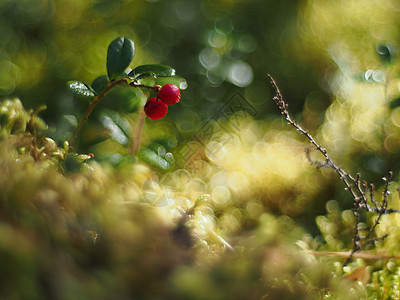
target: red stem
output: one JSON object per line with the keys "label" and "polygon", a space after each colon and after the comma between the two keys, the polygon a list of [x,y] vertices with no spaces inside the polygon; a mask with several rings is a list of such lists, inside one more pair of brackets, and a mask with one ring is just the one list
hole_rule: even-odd
{"label": "red stem", "polygon": [[[82,127],[89,117],[89,116],[98,102],[104,97],[106,93],[116,86],[122,83],[127,83],[126,79],[124,78],[123,78],[116,81],[110,81],[107,86],[100,94],[95,97],[94,98],[91,104],[88,108],[86,112],[78,125],[74,131],[72,135],[69,140],[69,144],[72,145]],[[137,87],[150,89],[156,92],[157,94],[159,91],[159,87],[157,86],[154,87],[150,86],[136,84],[133,82],[128,84],[132,87]],[[140,111],[139,113],[139,118],[140,116]],[[143,120],[144,122],[144,117]],[[140,136],[139,139],[140,141]]]}

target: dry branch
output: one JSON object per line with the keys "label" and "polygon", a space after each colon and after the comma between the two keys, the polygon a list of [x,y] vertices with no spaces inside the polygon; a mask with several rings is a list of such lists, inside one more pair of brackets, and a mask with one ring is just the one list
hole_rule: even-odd
{"label": "dry branch", "polygon": [[[281,92],[277,84],[271,75],[267,74],[275,93],[273,100],[278,107],[288,124],[295,128],[299,132],[307,138],[317,151],[324,155],[325,161],[313,161],[310,156],[310,149],[305,150],[307,157],[310,162],[320,168],[324,167],[332,169],[338,174],[341,181],[345,184],[345,188],[351,195],[354,201],[354,214],[356,218],[356,223],[354,231],[353,244],[353,248],[347,255],[346,265],[354,256],[356,252],[362,250],[368,245],[372,244],[376,241],[384,239],[387,235],[376,238],[372,237],[383,214],[400,213],[400,210],[387,208],[390,194],[388,188],[394,173],[389,172],[388,176],[381,178],[385,184],[382,194],[381,204],[378,203],[375,196],[375,189],[373,184],[365,181],[361,181],[361,175],[357,174],[355,177],[337,165],[330,157],[326,149],[316,142],[310,133],[302,128],[297,122],[292,119],[288,111],[288,105],[285,101]],[[366,237],[360,237],[361,210],[378,214],[378,216],[369,231]]]}

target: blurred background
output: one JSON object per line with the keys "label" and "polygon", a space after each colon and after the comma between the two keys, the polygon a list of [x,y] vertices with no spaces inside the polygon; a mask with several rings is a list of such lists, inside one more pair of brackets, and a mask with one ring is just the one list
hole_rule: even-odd
{"label": "blurred background", "polygon": [[[383,187],[382,177],[393,171],[388,208],[399,208],[400,128],[400,90],[398,50],[400,46],[400,1],[396,0],[140,0],[0,0],[0,254],[0,279],[7,293],[5,299],[56,299],[98,299],[118,297],[122,299],[258,299],[262,297],[310,299],[310,293],[318,293],[318,299],[336,289],[328,284],[333,273],[336,280],[366,264],[360,258],[344,268],[340,258],[313,258],[300,255],[299,250],[347,251],[352,249],[355,225],[354,200],[334,171],[311,164],[304,152],[311,144],[284,121],[272,98],[275,94],[265,74],[272,74],[282,92],[292,117],[324,147],[335,162],[354,176],[375,183],[375,197],[380,204]],[[150,95],[143,89],[117,86],[101,100],[81,130],[72,150],[63,146],[90,104],[90,100],[74,97],[66,91],[66,83],[74,79],[89,84],[106,73],[107,47],[119,35],[133,40],[137,49],[130,68],[145,64],[170,65],[180,77],[156,79],[160,85],[173,81],[181,84],[181,102],[170,107],[165,118],[155,121],[146,118],[139,155],[130,155],[130,138],[135,135],[139,108]],[[400,285],[398,265],[393,260],[380,259],[367,264],[372,277],[370,287],[378,292],[370,299],[385,299]],[[399,214],[381,215],[369,247],[399,256]],[[376,214],[362,211],[359,229],[375,228]],[[39,114],[49,127],[35,119],[23,109],[34,110],[43,105],[48,107]],[[311,160],[324,160],[323,156],[312,148]],[[341,280],[336,286],[348,293]]]}
{"label": "blurred background", "polygon": [[319,78],[308,58],[317,59],[313,53],[300,47],[298,38],[304,33],[298,32],[303,12],[299,1],[282,1],[277,4],[273,1],[98,1],[42,0],[12,1],[5,0],[0,2],[1,24],[1,81],[0,92],[2,97],[18,96],[27,107],[35,107],[42,103],[48,105],[46,120],[51,124],[58,121],[63,115],[76,113],[74,99],[66,93],[65,82],[74,79],[81,80],[89,84],[98,76],[106,73],[105,64],[107,48],[110,42],[118,36],[125,36],[135,41],[136,53],[132,66],[150,63],[162,63],[174,67],[179,75],[187,78],[188,88],[183,93],[181,104],[173,108],[167,118],[176,124],[178,131],[187,132],[193,131],[197,124],[238,91],[257,109],[257,118],[265,119],[277,113],[270,100],[270,89],[265,80],[266,73],[272,73],[280,83],[295,110],[301,111],[307,95],[316,92],[326,107],[331,97],[320,87]]}
{"label": "blurred background", "polygon": [[[236,183],[245,182],[242,175],[270,193],[268,201],[285,212],[300,213],[312,199],[336,199],[350,208],[353,200],[344,195],[343,186],[328,172],[311,176],[306,186],[297,183],[310,169],[301,151],[308,145],[285,124],[271,99],[274,94],[266,78],[267,72],[275,78],[288,103],[293,116],[323,144],[339,164],[353,172],[361,172],[366,179],[379,181],[383,174],[399,168],[400,130],[399,85],[396,52],[399,45],[400,2],[393,0],[346,0],[328,1],[320,0],[242,1],[226,0],[214,1],[174,0],[170,1],[96,0],[1,0],[0,5],[0,94],[3,99],[18,97],[28,109],[44,104],[48,107],[42,115],[49,125],[49,133],[58,143],[68,138],[73,127],[87,108],[88,102],[68,95],[65,85],[68,80],[80,80],[89,84],[97,77],[106,73],[105,61],[109,43],[118,36],[128,37],[135,42],[136,52],[131,67],[143,64],[158,63],[172,66],[188,82],[179,104],[172,107],[164,120],[147,123],[143,143],[165,158],[166,153],[177,155],[180,146],[197,137],[200,124],[209,124],[207,120],[223,118],[231,139],[217,156],[205,155],[218,166],[236,173]],[[122,115],[133,129],[137,104],[110,94],[96,108],[80,138],[78,150],[95,153],[97,158],[111,157],[114,162],[120,160],[122,151],[114,144],[103,143],[110,129],[101,121],[104,116]],[[223,113],[216,114],[232,99],[238,100],[252,117],[241,119],[234,127]],[[137,92],[130,92],[123,97],[140,98]],[[283,196],[289,200],[284,206],[276,204]],[[325,203],[314,201],[320,213]],[[267,172],[268,182],[260,179],[261,172]],[[294,164],[300,171],[293,173]],[[242,159],[242,164],[232,164]]]}

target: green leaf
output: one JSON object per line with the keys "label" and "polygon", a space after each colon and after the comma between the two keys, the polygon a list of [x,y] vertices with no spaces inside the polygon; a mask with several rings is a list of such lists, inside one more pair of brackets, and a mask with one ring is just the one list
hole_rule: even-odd
{"label": "green leaf", "polygon": [[389,45],[381,44],[376,47],[376,51],[379,57],[383,63],[390,63],[393,59],[395,55],[394,51],[393,50]]}
{"label": "green leaf", "polygon": [[140,150],[139,156],[146,162],[151,165],[160,169],[164,170],[168,170],[171,166],[170,164],[165,158],[161,156],[156,152],[146,147],[142,147]]}
{"label": "green leaf", "polygon": [[[118,76],[117,76],[116,80],[126,78],[128,75],[128,73],[129,72],[125,71],[123,72]],[[129,71],[130,69],[131,68],[126,69]]]}
{"label": "green leaf", "polygon": [[82,82],[78,81],[70,81],[68,82],[67,83],[67,88],[70,93],[75,96],[82,97],[87,97],[85,98],[91,97],[95,97],[96,95],[95,91],[89,86]]}
{"label": "green leaf", "polygon": [[157,77],[155,73],[150,72],[147,72],[139,74],[134,78],[137,80],[143,79],[151,77],[155,78]]}
{"label": "green leaf", "polygon": [[400,97],[399,97],[395,99],[390,102],[390,109],[393,109],[400,106]]}
{"label": "green leaf", "polygon": [[175,74],[175,70],[171,67],[159,64],[149,64],[147,65],[142,65],[135,68],[128,74],[128,76],[136,78],[136,77],[141,74],[145,74],[149,75],[147,77],[153,76],[160,77],[167,77],[174,76]]}
{"label": "green leaf", "polygon": [[107,109],[103,112],[101,117],[101,121],[106,128],[110,131],[111,138],[122,145],[127,146],[130,140],[130,134],[132,130],[131,126],[128,120],[120,114],[112,110]]}
{"label": "green leaf", "polygon": [[119,37],[109,44],[107,55],[107,68],[108,76],[110,80],[114,80],[126,70],[129,66],[134,56],[135,50],[133,41],[127,38],[123,37]]}
{"label": "green leaf", "polygon": [[170,84],[174,84],[180,88],[181,90],[185,90],[188,86],[186,79],[182,77],[178,76],[174,76],[170,77],[165,77],[159,78],[156,80],[156,84],[163,86],[163,85]]}
{"label": "green leaf", "polygon": [[93,82],[91,86],[93,89],[97,94],[97,95],[104,91],[108,84],[109,80],[107,75],[103,75],[98,77],[97,77]]}

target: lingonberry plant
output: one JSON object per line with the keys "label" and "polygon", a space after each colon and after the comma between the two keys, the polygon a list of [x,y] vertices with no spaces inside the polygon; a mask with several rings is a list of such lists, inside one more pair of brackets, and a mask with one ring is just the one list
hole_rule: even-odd
{"label": "lingonberry plant", "polygon": [[67,88],[72,95],[81,98],[87,98],[91,99],[91,103],[69,139],[69,143],[72,145],[75,139],[97,104],[108,92],[117,86],[123,85],[133,88],[138,88],[149,91],[148,98],[152,92],[156,95],[148,100],[145,105],[139,104],[139,110],[136,129],[131,138],[130,154],[137,154],[139,150],[141,135],[146,114],[151,120],[157,120],[162,118],[168,113],[168,105],[172,105],[180,101],[180,91],[179,87],[172,83],[168,83],[163,86],[156,84],[158,78],[163,77],[168,79],[164,81],[176,82],[175,70],[168,66],[157,64],[150,64],[138,66],[133,69],[128,69],[135,54],[134,42],[126,37],[118,37],[109,45],[107,53],[107,75],[102,75],[95,79],[91,85],[78,81],[68,81]]}

